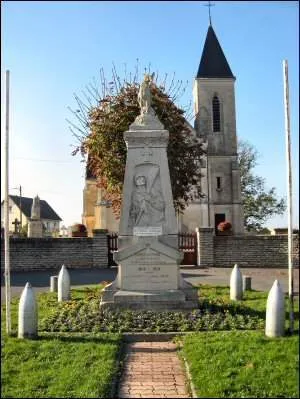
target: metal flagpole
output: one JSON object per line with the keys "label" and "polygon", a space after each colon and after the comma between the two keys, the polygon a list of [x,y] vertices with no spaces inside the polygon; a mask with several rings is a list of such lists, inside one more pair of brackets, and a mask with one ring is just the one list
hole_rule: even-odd
{"label": "metal flagpole", "polygon": [[20,212],[20,233],[22,229],[22,189],[21,184],[19,188],[19,192],[20,198],[19,197]]}
{"label": "metal flagpole", "polygon": [[289,310],[290,332],[293,333],[294,327],[294,313],[293,290],[293,239],[292,216],[292,176],[291,153],[290,126],[289,94],[288,71],[288,65],[287,60],[283,60],[284,93],[285,122],[286,142],[287,175],[287,189],[288,193],[287,198],[288,220],[288,253],[289,287]]}
{"label": "metal flagpole", "polygon": [[11,332],[11,311],[10,307],[11,299],[10,276],[10,262],[9,239],[9,195],[8,191],[9,185],[9,146],[9,89],[10,75],[9,70],[6,70],[6,115],[5,138],[5,188],[4,211],[4,227],[5,231],[4,240],[5,264],[5,284],[6,306],[6,331],[9,336]]}

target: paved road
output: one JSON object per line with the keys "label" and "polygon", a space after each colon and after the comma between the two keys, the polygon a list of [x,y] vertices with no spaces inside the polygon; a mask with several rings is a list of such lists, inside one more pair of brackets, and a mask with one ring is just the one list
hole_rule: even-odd
{"label": "paved road", "polygon": [[[228,286],[230,280],[231,268],[201,268],[194,266],[182,266],[181,271],[182,275],[186,280],[194,285],[203,284],[211,284],[224,286]],[[288,269],[273,269],[241,268],[242,275],[247,275],[252,277],[252,289],[264,291],[269,291],[275,279],[278,279],[284,292],[288,292]],[[25,286],[26,282],[30,282],[36,292],[49,290],[50,280],[50,276],[58,274],[59,270],[48,270],[46,271],[24,272],[11,272],[11,280],[12,296],[19,296]],[[69,270],[72,287],[82,285],[99,283],[102,281],[113,281],[117,274],[117,267],[112,267],[108,269],[77,269]],[[299,294],[299,268],[294,269],[294,292]],[[2,272],[1,279],[1,302],[5,301],[4,277]]]}
{"label": "paved road", "polygon": [[[260,291],[269,291],[271,288],[275,280],[278,279],[281,286],[284,292],[288,292],[288,269],[278,268],[270,269],[272,268],[240,268],[242,275],[249,276],[252,278],[252,289]],[[195,285],[201,284],[209,284],[225,286],[229,286],[230,282],[230,276],[233,268],[207,268],[189,267],[185,266],[181,268],[181,270],[183,276],[186,280]],[[294,292],[299,295],[299,268],[293,270]]]}
{"label": "paved road", "polygon": [[[11,296],[19,296],[27,281],[33,286],[35,292],[40,292],[49,291],[50,281],[50,276],[58,275],[59,269],[55,270],[36,271],[22,272],[11,272]],[[117,274],[117,267],[112,267],[108,269],[69,269],[71,283],[71,287],[89,284],[95,284],[104,281],[113,281]],[[5,284],[4,275],[2,272],[1,277],[1,302],[5,301]]]}

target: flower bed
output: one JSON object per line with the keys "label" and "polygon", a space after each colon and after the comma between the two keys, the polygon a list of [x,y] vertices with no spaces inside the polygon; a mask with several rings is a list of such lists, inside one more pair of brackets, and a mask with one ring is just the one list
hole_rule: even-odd
{"label": "flower bed", "polygon": [[225,301],[221,298],[217,299],[207,298],[200,299],[199,304],[199,308],[189,312],[171,311],[147,311],[108,309],[99,309],[100,297],[100,291],[91,290],[87,293],[86,298],[76,299],[62,303],[56,305],[49,314],[40,320],[39,330],[43,331],[58,332],[154,332],[174,332],[218,330],[253,329],[260,329],[264,327],[264,315],[260,312],[256,312],[241,303],[236,303],[229,300]]}

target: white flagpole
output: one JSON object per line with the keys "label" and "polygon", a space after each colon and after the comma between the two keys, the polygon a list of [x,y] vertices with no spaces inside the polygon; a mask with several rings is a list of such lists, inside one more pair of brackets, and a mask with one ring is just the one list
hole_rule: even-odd
{"label": "white flagpole", "polygon": [[8,194],[9,186],[9,126],[9,91],[10,75],[9,70],[6,70],[6,114],[5,137],[5,188],[4,211],[4,227],[5,231],[4,240],[5,264],[5,284],[6,306],[6,331],[9,336],[11,332],[11,311],[10,307],[11,301],[10,274],[10,262],[9,239],[9,192]]}
{"label": "white flagpole", "polygon": [[284,97],[285,119],[286,145],[287,173],[287,189],[288,193],[287,197],[288,229],[288,259],[289,281],[288,288],[289,286],[289,310],[290,332],[293,333],[294,327],[294,313],[293,290],[293,238],[292,215],[292,176],[291,153],[290,126],[289,92],[288,71],[288,65],[287,60],[283,60],[284,89]]}

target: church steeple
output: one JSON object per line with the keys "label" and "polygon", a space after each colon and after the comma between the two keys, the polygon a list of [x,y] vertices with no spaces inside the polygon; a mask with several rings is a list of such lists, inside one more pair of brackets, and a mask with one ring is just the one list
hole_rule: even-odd
{"label": "church steeple", "polygon": [[207,34],[202,55],[196,78],[235,78],[232,73],[232,72],[221,47],[214,31],[210,24]]}
{"label": "church steeple", "polygon": [[240,172],[238,163],[236,125],[235,96],[235,78],[226,59],[212,26],[210,25],[208,29],[203,51],[197,75],[195,79],[193,88],[195,119],[195,129],[199,138],[206,142],[206,154],[201,165],[201,189],[203,196],[200,200],[197,226],[202,227],[214,227],[217,234],[217,227],[220,222],[226,220],[232,224],[233,234],[243,234],[243,208],[241,195]]}

